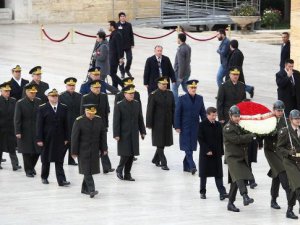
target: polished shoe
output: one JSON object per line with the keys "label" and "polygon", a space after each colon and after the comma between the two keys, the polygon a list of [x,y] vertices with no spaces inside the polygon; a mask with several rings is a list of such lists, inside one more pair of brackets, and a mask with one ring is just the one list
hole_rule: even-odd
{"label": "polished shoe", "polygon": [[229,197],[229,194],[227,193],[223,193],[225,194],[220,194],[220,195],[219,197],[222,202],[224,199]]}
{"label": "polished shoe", "polygon": [[206,199],[206,194],[202,193],[201,195],[200,193],[200,198],[202,199]]}
{"label": "polished shoe", "polygon": [[66,181],[63,181],[57,185],[62,186],[66,186],[70,185],[70,182]]}
{"label": "polished shoe", "polygon": [[243,202],[244,206],[246,206],[254,202],[254,199],[250,198],[247,194],[243,194]]}
{"label": "polished shoe", "polygon": [[190,171],[192,174],[193,176],[197,171],[197,169],[196,168],[192,168],[194,169],[190,169],[192,170]]}
{"label": "polished shoe", "polygon": [[106,170],[103,171],[104,174],[106,174],[110,172],[114,172],[116,170],[113,168],[110,169]]}
{"label": "polished shoe", "polygon": [[42,183],[45,184],[49,184],[48,180],[46,179],[42,179]]}
{"label": "polished shoe", "polygon": [[6,159],[1,159],[1,162],[6,162]]}
{"label": "polished shoe", "polygon": [[233,203],[229,202],[227,206],[228,211],[236,212],[240,212],[239,208],[236,207]]}
{"label": "polished shoe", "polygon": [[137,158],[135,157],[134,156],[133,161],[137,161]]}
{"label": "polished shoe", "polygon": [[258,186],[256,182],[252,183],[250,183],[250,188],[253,189]]}
{"label": "polished shoe", "polygon": [[253,98],[254,96],[254,87],[252,87],[251,91],[248,93],[250,94],[250,98]]}
{"label": "polished shoe", "polygon": [[84,194],[88,195],[91,194],[87,191],[82,190],[81,193]]}
{"label": "polished shoe", "polygon": [[277,200],[271,200],[271,208],[276,209],[281,209],[281,208],[276,201]]}
{"label": "polished shoe", "polygon": [[32,174],[35,175],[36,175],[36,171],[37,170],[33,169]]}
{"label": "polished shoe", "polygon": [[124,180],[131,181],[135,181],[135,179],[130,176],[126,176],[128,177],[124,176]]}
{"label": "polished shoe", "polygon": [[169,168],[166,164],[165,166],[161,166],[161,169],[164,170],[169,170]]}
{"label": "polished shoe", "polygon": [[96,190],[94,191],[93,191],[89,193],[90,197],[90,198],[94,198],[94,196],[98,194],[98,191]]}
{"label": "polished shoe", "polygon": [[17,171],[17,170],[22,168],[22,167],[18,165],[14,167],[13,166],[13,171]]}
{"label": "polished shoe", "polygon": [[116,174],[119,179],[122,180],[124,179],[122,173],[117,171],[116,169]]}
{"label": "polished shoe", "polygon": [[27,173],[26,176],[32,178],[35,176],[31,173]]}
{"label": "polished shoe", "polygon": [[295,215],[293,211],[293,207],[288,206],[287,212],[286,213],[286,217],[292,219],[298,219],[298,216]]}

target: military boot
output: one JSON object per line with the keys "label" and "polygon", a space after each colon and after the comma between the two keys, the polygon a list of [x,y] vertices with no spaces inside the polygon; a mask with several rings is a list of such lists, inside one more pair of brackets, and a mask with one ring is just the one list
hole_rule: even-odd
{"label": "military boot", "polygon": [[271,208],[276,209],[281,209],[281,208],[276,201],[276,198],[272,198],[271,203]]}
{"label": "military boot", "polygon": [[293,211],[293,207],[292,206],[288,206],[287,212],[286,213],[286,217],[292,219],[298,219],[298,216],[295,215]]}
{"label": "military boot", "polygon": [[228,211],[236,212],[240,212],[240,210],[234,205],[235,204],[229,201],[227,207]]}
{"label": "military boot", "polygon": [[254,199],[250,198],[247,194],[243,194],[243,202],[244,206],[246,206],[254,202]]}

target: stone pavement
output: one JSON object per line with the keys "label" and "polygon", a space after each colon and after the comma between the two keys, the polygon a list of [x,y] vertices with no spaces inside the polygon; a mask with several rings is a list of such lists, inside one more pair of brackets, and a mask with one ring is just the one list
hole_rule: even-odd
{"label": "stone pavement", "polygon": [[[183,155],[178,146],[178,135],[174,133],[174,146],[167,148],[166,154],[170,171],[163,171],[152,164],[151,160],[155,150],[151,145],[151,131],[147,130],[148,134],[145,140],[140,142],[140,156],[133,166],[132,175],[137,182],[123,182],[117,179],[114,173],[106,175],[101,174],[94,177],[96,186],[100,194],[93,200],[80,193],[82,178],[76,167],[65,165],[66,178],[71,182],[71,187],[58,187],[55,178],[54,165],[52,165],[49,179],[50,185],[42,185],[40,178],[40,161],[37,166],[37,176],[32,179],[25,177],[24,171],[12,172],[8,155],[3,156],[9,161],[2,164],[3,168],[0,172],[0,225],[70,224],[74,225],[85,224],[124,224],[171,224],[233,224],[238,222],[244,224],[299,224],[299,221],[293,221],[285,219],[286,203],[282,189],[278,201],[282,207],[281,211],[270,209],[270,189],[271,179],[267,178],[268,165],[261,149],[258,154],[258,163],[253,165],[254,174],[259,186],[254,190],[249,190],[249,195],[255,199],[255,203],[247,207],[242,206],[242,199],[238,195],[236,205],[241,208],[241,213],[231,213],[226,210],[227,201],[220,202],[213,179],[208,179],[207,190],[207,199],[202,201],[199,197],[199,179],[197,175],[193,176],[182,171],[182,163]],[[39,65],[43,66],[43,79],[62,92],[64,88],[63,80],[68,76],[74,76],[78,78],[80,84],[85,78],[90,56],[95,39],[78,36],[74,36],[74,43],[70,43],[70,38],[61,43],[54,43],[47,40],[40,40],[39,25],[0,25],[0,82],[10,79],[10,70],[13,65],[20,64],[23,69],[23,78],[30,79],[28,72],[33,66]],[[246,82],[255,86],[255,95],[253,100],[270,106],[276,99],[276,93],[275,74],[279,68],[279,58],[280,46],[251,42],[241,39],[240,48],[245,56],[244,70]],[[205,106],[215,106],[215,98],[217,91],[215,78],[219,63],[219,59],[216,50],[219,43],[216,39],[205,42],[197,42],[188,38],[186,42],[192,46],[192,73],[191,78],[200,79],[198,93],[204,96]],[[143,71],[146,58],[152,55],[154,46],[158,44],[164,46],[164,54],[174,61],[177,46],[176,41],[176,32],[167,38],[156,40],[146,40],[135,37],[136,46],[133,50],[133,60],[132,73],[135,78],[136,85],[141,94],[144,116],[147,103],[147,93],[142,82]],[[62,38],[71,27],[83,33],[95,34],[100,27],[94,24],[77,24],[73,25],[53,24],[45,27],[50,36],[54,38]],[[116,142],[113,138],[110,125],[108,136],[109,154],[114,168],[116,168],[119,159],[116,152]],[[136,33],[146,36],[157,36],[168,31],[152,28],[133,28]],[[227,178],[227,166],[224,164],[224,181],[228,191]],[[191,34],[196,37],[210,37],[212,33]],[[109,96],[109,102],[113,113],[113,96]],[[193,156],[198,163],[198,150]],[[22,165],[22,156],[18,155],[20,160]],[[110,124],[113,116],[111,112],[110,119]],[[299,210],[297,205],[295,212]]]}

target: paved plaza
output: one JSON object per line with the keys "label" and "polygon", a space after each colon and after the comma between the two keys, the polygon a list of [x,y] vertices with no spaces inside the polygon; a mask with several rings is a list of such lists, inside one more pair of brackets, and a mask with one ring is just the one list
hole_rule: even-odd
{"label": "paved plaza", "polygon": [[[244,208],[241,196],[237,197],[236,206],[240,208],[240,214],[227,211],[227,200],[220,202],[213,178],[208,178],[207,191],[207,200],[199,199],[199,179],[198,174],[193,176],[189,173],[184,173],[182,169],[182,162],[184,155],[179,149],[179,135],[174,132],[174,145],[166,149],[166,155],[170,171],[164,171],[152,164],[151,160],[154,153],[154,148],[151,144],[151,130],[147,130],[147,135],[144,141],[140,140],[140,155],[133,165],[132,174],[136,182],[119,181],[115,173],[102,174],[94,176],[96,188],[100,194],[92,199],[80,193],[82,178],[78,173],[78,167],[64,165],[67,179],[72,184],[68,187],[58,187],[55,176],[54,165],[52,165],[49,179],[50,185],[41,184],[40,174],[41,162],[37,166],[37,176],[33,178],[27,178],[23,169],[16,172],[12,171],[8,154],[4,153],[7,162],[2,164],[3,170],[0,170],[0,225],[34,225],[38,224],[49,225],[100,225],[150,225],[159,224],[163,225],[224,224],[273,224],[299,224],[299,220],[293,221],[285,218],[286,206],[285,193],[281,190],[278,202],[282,209],[276,210],[270,208],[270,191],[271,179],[266,175],[269,168],[262,149],[258,151],[258,164],[253,164],[253,170],[258,186],[255,190],[249,189],[249,196],[254,198],[255,203]],[[51,42],[45,38],[41,40],[40,29],[39,25],[18,24],[20,25],[0,25],[0,83],[10,79],[10,69],[17,64],[21,65],[23,78],[30,79],[28,73],[31,68],[41,64],[43,72],[42,79],[60,91],[64,90],[63,80],[70,75],[78,78],[77,90],[85,78],[91,54],[96,39],[75,35],[72,42],[70,38],[61,43]],[[245,55],[244,68],[246,83],[255,86],[255,95],[253,100],[266,105],[270,107],[276,99],[277,94],[276,90],[275,75],[279,67],[280,46],[253,42],[241,38],[239,47]],[[187,42],[192,48],[192,78],[200,80],[197,92],[203,96],[206,107],[216,105],[215,98],[217,94],[216,75],[219,64],[219,57],[216,52],[219,42],[215,39],[209,41],[201,42],[187,38]],[[147,104],[147,92],[143,84],[143,72],[146,59],[153,54],[154,46],[159,44],[164,47],[163,54],[170,57],[173,64],[177,48],[176,33],[159,40],[147,40],[135,37],[135,46],[133,50],[133,58],[132,73],[135,78],[136,89],[141,93],[144,118]],[[57,39],[62,38],[72,28],[83,33],[95,35],[100,27],[94,24],[52,24],[44,27],[50,36]],[[117,147],[112,135],[112,120],[114,96],[109,95],[109,101],[111,109],[108,137],[109,154],[114,168],[118,165]],[[134,32],[144,36],[152,37],[164,34],[169,31],[159,29],[134,27]],[[190,33],[197,38],[205,38],[213,36],[215,32]],[[224,164],[224,181],[228,192],[230,187],[227,183],[227,166]],[[199,149],[194,154],[195,162],[198,162]],[[18,154],[19,159],[23,168],[22,156]],[[298,202],[294,212],[298,212],[299,207]],[[236,37],[233,31],[231,38]]]}

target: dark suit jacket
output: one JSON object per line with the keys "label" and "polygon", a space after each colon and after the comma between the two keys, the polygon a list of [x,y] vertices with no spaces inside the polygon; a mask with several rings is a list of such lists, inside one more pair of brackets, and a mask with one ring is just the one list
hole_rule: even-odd
{"label": "dark suit jacket", "polygon": [[293,75],[295,83],[295,85],[293,85],[291,80],[287,75],[286,71],[284,70],[280,70],[276,75],[276,82],[278,87],[277,90],[278,95],[278,99],[283,101],[285,105],[285,112],[288,117],[290,111],[294,109],[296,109],[300,110],[300,75],[299,71],[295,70],[293,70]]}
{"label": "dark suit jacket", "polygon": [[284,46],[283,45],[281,49],[280,62],[280,69],[284,69],[285,63],[286,60],[289,59],[290,59],[290,41],[288,41]]}
{"label": "dark suit jacket", "polygon": [[109,40],[109,61],[111,65],[118,65],[119,63],[119,59],[123,58],[124,57],[124,53],[122,45],[123,43],[122,34],[117,30],[116,30],[112,32]]}
{"label": "dark suit jacket", "polygon": [[240,72],[239,81],[245,83],[245,80],[243,72],[243,66],[244,56],[242,52],[238,49],[234,49],[236,50],[230,52],[228,59],[228,65],[227,69],[226,80],[230,79],[229,78],[229,72],[230,68],[234,66],[239,68],[240,70]]}
{"label": "dark suit jacket", "polygon": [[122,45],[124,50],[132,49],[131,48],[131,46],[134,46],[134,38],[133,31],[131,23],[127,22],[126,21],[123,25],[121,22],[118,22],[117,25],[118,29],[121,33],[123,38],[123,45]]}
{"label": "dark suit jacket", "polygon": [[21,86],[19,86],[19,85],[13,78],[10,80],[11,88],[10,97],[12,97],[16,99],[17,101],[22,98],[23,89],[26,84],[30,82],[29,81],[21,78]]}
{"label": "dark suit jacket", "polygon": [[[148,94],[157,89],[157,83],[155,80],[160,76],[159,71],[158,62],[155,55],[149,57],[146,61],[144,72],[144,85],[148,85]],[[172,82],[176,82],[175,74],[170,59],[166,56],[163,55],[161,61],[162,76],[167,76],[169,79],[168,89],[170,89],[170,78]]]}

